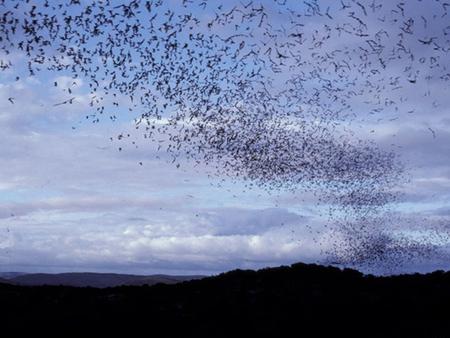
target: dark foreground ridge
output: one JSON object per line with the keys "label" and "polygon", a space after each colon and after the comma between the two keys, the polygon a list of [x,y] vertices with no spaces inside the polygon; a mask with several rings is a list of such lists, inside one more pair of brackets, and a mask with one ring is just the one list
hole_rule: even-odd
{"label": "dark foreground ridge", "polygon": [[358,271],[298,263],[288,267],[269,268],[257,271],[245,270],[236,270],[213,277],[170,285],[162,284],[151,286],[125,286],[110,288],[81,288],[61,286],[22,286],[7,284],[0,284],[0,293],[2,332],[19,334],[27,330],[48,335],[71,336],[104,336],[114,333],[122,333],[129,337],[140,331],[139,336],[180,336],[228,336],[245,334],[252,337],[259,335],[287,336],[288,332],[293,332],[293,336],[313,336],[323,335],[332,336],[345,335],[392,337],[422,336],[427,337],[450,337],[450,272],[439,271],[424,275],[417,274],[386,277],[365,276]]}

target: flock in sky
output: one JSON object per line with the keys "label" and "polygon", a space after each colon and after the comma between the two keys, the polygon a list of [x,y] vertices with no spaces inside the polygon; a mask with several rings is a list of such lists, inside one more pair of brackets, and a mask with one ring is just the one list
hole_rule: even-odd
{"label": "flock in sky", "polygon": [[[208,165],[213,174],[240,179],[248,184],[274,191],[313,192],[318,198],[318,205],[328,205],[331,248],[326,249],[330,262],[348,265],[402,265],[405,259],[436,254],[435,244],[399,233],[393,235],[390,229],[397,217],[393,207],[402,198],[397,185],[407,181],[407,173],[394,148],[386,149],[355,131],[357,126],[364,126],[368,132],[388,121],[405,121],[415,115],[415,100],[429,103],[430,114],[439,107],[439,97],[434,95],[433,88],[450,88],[450,3],[443,0],[385,1],[381,0],[303,1],[285,0],[193,1],[116,1],[64,0],[58,1],[0,0],[0,70],[5,71],[13,67],[17,55],[25,56],[27,68],[22,76],[56,73],[72,76],[74,87],[80,78],[90,86],[91,109],[86,115],[87,120],[100,124],[105,119],[118,120],[133,116],[137,133],[167,153],[174,166],[180,166],[180,158]],[[54,105],[76,104],[76,98],[68,86]],[[117,141],[134,143],[127,133],[112,136]],[[10,97],[9,104],[17,104],[17,98]],[[430,126],[432,137],[439,137]]]}

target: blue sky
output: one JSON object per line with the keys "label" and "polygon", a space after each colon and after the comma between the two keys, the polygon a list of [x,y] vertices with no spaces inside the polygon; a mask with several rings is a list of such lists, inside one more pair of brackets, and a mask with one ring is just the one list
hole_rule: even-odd
{"label": "blue sky", "polygon": [[[14,67],[0,73],[0,232],[0,269],[4,271],[106,271],[135,273],[212,274],[235,268],[254,268],[298,262],[323,262],[326,258],[323,252],[331,245],[327,224],[326,205],[317,205],[317,197],[310,191],[298,190],[293,192],[282,190],[269,192],[256,188],[248,189],[244,180],[210,175],[211,167],[182,160],[178,169],[165,154],[157,151],[158,144],[149,142],[134,127],[134,115],[121,108],[118,121],[112,122],[106,118],[96,125],[84,118],[91,112],[88,81],[82,77],[74,81],[64,73],[42,72],[33,77],[27,76],[24,55],[13,53]],[[413,238],[424,234],[429,243],[437,243],[445,249],[450,228],[450,128],[448,82],[431,81],[405,87],[389,96],[397,99],[408,98],[399,111],[385,112],[375,117],[363,111],[364,103],[354,102],[357,117],[347,125],[356,137],[373,141],[383,149],[394,149],[407,166],[409,180],[395,187],[403,193],[402,199],[392,207],[397,219],[391,232],[398,231]],[[426,271],[438,268],[449,269],[445,256],[436,255],[404,264],[398,271]],[[138,146],[109,139],[121,133],[129,133]],[[319,20],[304,21],[308,34],[323,23]],[[74,104],[54,106],[70,97],[75,97]],[[336,44],[352,44],[351,38],[341,38]],[[274,14],[274,26],[284,19]],[[415,44],[418,54],[428,54]],[[283,74],[275,81],[281,81],[287,74]],[[126,99],[122,98],[123,108],[127,105]],[[371,25],[383,27],[378,21]],[[432,7],[426,15],[433,15]],[[393,66],[392,77],[397,76]],[[66,92],[70,86],[72,94]]]}

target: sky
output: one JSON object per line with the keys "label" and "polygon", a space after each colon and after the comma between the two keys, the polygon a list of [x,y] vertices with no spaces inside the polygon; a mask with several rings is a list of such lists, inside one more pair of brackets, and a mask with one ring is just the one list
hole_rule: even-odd
{"label": "sky", "polygon": [[238,267],[251,267],[278,264],[313,258],[317,251],[309,241],[301,248],[299,244],[302,227],[312,211],[298,207],[295,202],[285,204],[264,192],[252,191],[242,192],[242,182],[218,182],[217,178],[208,178],[206,171],[188,164],[179,169],[164,159],[157,158],[151,144],[144,144],[137,150],[119,152],[116,145],[108,139],[126,128],[131,129],[131,124],[112,123],[104,125],[92,125],[85,123],[73,130],[72,125],[77,123],[86,108],[79,104],[69,111],[64,108],[49,110],[47,102],[57,102],[59,93],[46,90],[36,94],[35,87],[50,88],[32,78],[11,84],[3,83],[0,92],[3,98],[12,96],[23,99],[13,105],[2,105],[1,204],[0,210],[1,228],[2,270],[27,271],[115,271],[141,273],[171,272],[176,273],[210,273]]}
{"label": "sky", "polygon": [[[104,118],[100,123],[92,123],[84,118],[91,111],[88,81],[82,77],[74,80],[65,74],[45,71],[34,76],[27,75],[25,55],[15,52],[13,68],[0,72],[0,271],[51,272],[83,271],[149,274],[215,274],[235,268],[258,268],[303,262],[326,262],[325,252],[330,245],[325,206],[318,204],[316,195],[308,191],[266,190],[254,187],[249,189],[243,179],[211,174],[211,167],[182,159],[178,169],[165,153],[157,150],[158,144],[145,139],[135,130],[134,115],[124,109],[116,122]],[[407,179],[396,188],[402,192],[402,198],[392,207],[399,220],[393,226],[412,237],[426,236],[428,242],[446,248],[448,244],[441,235],[450,232],[450,125],[448,83],[430,81],[404,87],[399,95],[409,99],[395,115],[382,116],[381,122],[367,114],[350,125],[356,137],[373,141],[382,149],[395,149],[407,169]],[[450,268],[446,255],[432,255],[395,268],[394,272],[427,271]],[[136,145],[120,143],[114,136],[129,132]],[[69,87],[75,100],[71,105],[55,105],[67,99]],[[416,46],[418,54],[427,52]]]}

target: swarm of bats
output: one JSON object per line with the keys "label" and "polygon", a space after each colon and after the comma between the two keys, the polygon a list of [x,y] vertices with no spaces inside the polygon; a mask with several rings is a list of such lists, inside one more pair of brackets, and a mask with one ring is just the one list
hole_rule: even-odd
{"label": "swarm of bats", "polygon": [[[291,189],[295,191],[310,190],[321,196],[320,201],[330,205],[330,224],[335,244],[326,252],[333,261],[345,264],[400,264],[404,257],[427,255],[436,250],[434,245],[391,233],[389,229],[395,221],[390,208],[399,198],[395,188],[404,178],[403,166],[395,153],[354,135],[353,125],[407,118],[412,112],[409,102],[420,96],[430,103],[430,111],[439,105],[431,90],[437,85],[448,89],[450,77],[450,22],[448,14],[450,4],[442,0],[428,1],[336,0],[210,1],[154,1],[64,0],[58,1],[0,0],[0,70],[11,68],[17,55],[25,56],[28,75],[51,71],[81,79],[89,84],[92,110],[86,117],[97,123],[106,115],[113,120],[128,112],[134,112],[136,129],[170,155],[176,166],[180,157],[213,165],[216,174],[241,178],[269,190]],[[74,104],[76,97],[70,96],[55,105]],[[116,137],[124,142],[130,135],[121,134]]]}

